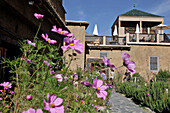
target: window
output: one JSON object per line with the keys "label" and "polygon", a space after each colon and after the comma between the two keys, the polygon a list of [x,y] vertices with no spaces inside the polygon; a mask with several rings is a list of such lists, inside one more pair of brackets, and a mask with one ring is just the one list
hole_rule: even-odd
{"label": "window", "polygon": [[100,58],[103,58],[104,56],[108,57],[107,52],[100,52]]}
{"label": "window", "polygon": [[152,71],[158,71],[159,70],[158,67],[159,63],[159,59],[158,58],[160,57],[156,56],[150,56],[149,59],[149,70]]}

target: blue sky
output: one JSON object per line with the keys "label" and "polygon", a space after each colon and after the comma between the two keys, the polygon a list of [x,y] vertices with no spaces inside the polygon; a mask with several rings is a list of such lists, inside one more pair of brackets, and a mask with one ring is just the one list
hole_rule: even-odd
{"label": "blue sky", "polygon": [[[92,34],[93,33],[94,25],[97,24],[98,26],[98,30],[100,35],[105,35],[110,36],[111,34],[111,27],[118,15],[125,13],[133,9],[133,5],[135,4],[135,8],[139,10],[154,14],[162,16],[164,16],[164,24],[169,25],[170,25],[170,0],[63,0],[63,5],[67,13],[66,16],[66,20],[86,21],[90,23],[86,31],[87,32]],[[170,30],[166,30],[164,31],[168,34],[170,34]]]}

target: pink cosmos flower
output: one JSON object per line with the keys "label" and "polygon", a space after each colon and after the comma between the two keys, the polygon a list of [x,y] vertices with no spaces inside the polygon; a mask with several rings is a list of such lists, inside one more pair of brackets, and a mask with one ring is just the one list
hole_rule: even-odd
{"label": "pink cosmos flower", "polygon": [[7,105],[6,104],[6,108],[9,108],[11,106]]}
{"label": "pink cosmos flower", "polygon": [[112,64],[111,64],[109,59],[105,58],[107,57],[105,55],[102,60],[105,65],[110,67],[111,71],[113,71],[117,68]]}
{"label": "pink cosmos flower", "polygon": [[67,37],[65,39],[64,37],[65,46],[61,46],[62,50],[65,51],[70,48],[70,49],[74,50],[78,53],[81,54],[83,52],[84,46],[82,43],[79,43],[80,40],[75,38],[76,37],[71,38]]}
{"label": "pink cosmos flower", "polygon": [[112,70],[113,72],[116,68],[117,69],[113,64],[109,64],[111,72]]}
{"label": "pink cosmos flower", "polygon": [[50,73],[52,75],[55,73],[54,70],[51,70]]}
{"label": "pink cosmos flower", "polygon": [[26,59],[26,62],[30,63],[32,61],[30,59]]}
{"label": "pink cosmos flower", "polygon": [[69,78],[66,76],[65,75],[64,80],[67,80]]}
{"label": "pink cosmos flower", "polygon": [[134,62],[129,60],[130,56],[128,53],[124,52],[122,53],[123,65],[127,67],[127,68],[131,73],[135,73],[137,71],[134,69],[136,66]]}
{"label": "pink cosmos flower", "polygon": [[83,102],[81,103],[85,105],[85,101],[84,100],[80,101]]}
{"label": "pink cosmos flower", "polygon": [[28,44],[33,45],[31,46],[36,47],[36,44],[31,42],[30,40],[27,40]]}
{"label": "pink cosmos flower", "polygon": [[98,80],[96,79],[98,78],[94,79],[92,86],[92,88],[96,89],[97,90],[96,94],[98,98],[100,98],[104,100],[106,99],[107,93],[105,90],[107,89],[107,86],[103,85],[103,81],[102,80]]}
{"label": "pink cosmos flower", "polygon": [[34,13],[34,16],[38,19],[42,19],[44,16],[45,15]]}
{"label": "pink cosmos flower", "polygon": [[50,66],[50,65],[49,61],[43,60],[43,61],[45,64],[45,66]]}
{"label": "pink cosmos flower", "polygon": [[94,106],[95,109],[98,109],[98,106]]}
{"label": "pink cosmos flower", "polygon": [[14,91],[10,91],[10,93],[14,94]]}
{"label": "pink cosmos flower", "polygon": [[48,37],[47,33],[46,36],[44,34],[40,35],[49,43],[54,44],[58,42],[56,40],[52,40],[49,38]]}
{"label": "pink cosmos flower", "polygon": [[58,80],[58,82],[62,82],[63,80],[62,74],[56,74],[55,76]]}
{"label": "pink cosmos flower", "polygon": [[104,56],[102,60],[103,62],[106,66],[110,64],[109,58],[108,60],[106,56]]}
{"label": "pink cosmos flower", "polygon": [[66,75],[64,78],[64,82],[65,84],[68,78]]}
{"label": "pink cosmos flower", "polygon": [[27,100],[31,100],[32,99],[32,95],[27,95]]}
{"label": "pink cosmos flower", "polygon": [[5,90],[6,89],[12,88],[12,84],[8,82],[3,82],[5,83],[1,83],[0,86],[3,86]]}
{"label": "pink cosmos flower", "polygon": [[73,35],[73,33],[69,33],[68,31],[64,30],[61,29],[63,28],[58,28],[57,30],[56,26],[55,24],[51,30],[52,31],[62,35],[64,35],[68,37],[72,37]]}
{"label": "pink cosmos flower", "polygon": [[88,82],[88,81],[84,81],[80,83],[86,86],[91,86],[93,85]]}
{"label": "pink cosmos flower", "polygon": [[56,99],[56,97],[57,97],[54,93],[49,96],[49,92],[47,95],[47,103],[44,98],[43,100],[45,108],[44,109],[48,111],[50,111],[50,113],[64,113],[64,106],[62,105],[63,101],[63,99],[59,98]]}
{"label": "pink cosmos flower", "polygon": [[44,112],[40,109],[37,109],[37,111],[34,110],[36,109],[30,108],[26,111],[21,112],[24,113],[42,113]]}

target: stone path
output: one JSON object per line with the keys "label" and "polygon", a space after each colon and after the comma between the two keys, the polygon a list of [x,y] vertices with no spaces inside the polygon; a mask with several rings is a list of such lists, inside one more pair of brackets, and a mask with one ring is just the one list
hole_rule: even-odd
{"label": "stone path", "polygon": [[109,104],[111,104],[111,108],[110,109],[111,113],[146,113],[144,110],[137,105],[130,99],[127,98],[121,94],[117,93],[113,93],[109,100]]}

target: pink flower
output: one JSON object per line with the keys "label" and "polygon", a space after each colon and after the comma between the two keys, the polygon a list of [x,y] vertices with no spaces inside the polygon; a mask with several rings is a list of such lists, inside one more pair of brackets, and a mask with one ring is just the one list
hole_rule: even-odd
{"label": "pink flower", "polygon": [[105,55],[102,60],[103,62],[106,66],[110,64],[109,58],[108,60]]}
{"label": "pink flower", "polygon": [[55,24],[51,30],[52,31],[57,33],[63,35],[70,37],[74,36],[73,35],[73,33],[69,33],[68,31],[64,30],[61,29],[63,28],[58,28],[57,30],[56,26]]}
{"label": "pink flower", "polygon": [[0,101],[4,99],[0,98]]}
{"label": "pink flower", "polygon": [[84,46],[82,43],[79,43],[80,40],[75,38],[76,37],[71,38],[67,37],[65,39],[64,37],[65,46],[61,46],[62,50],[65,51],[70,48],[70,49],[74,50],[78,53],[81,54],[83,52]]}
{"label": "pink flower", "polygon": [[24,113],[42,113],[44,112],[40,109],[37,109],[37,111],[34,110],[36,109],[30,108],[26,111],[21,112]]}
{"label": "pink flower", "polygon": [[69,78],[66,76],[65,75],[64,80],[67,80]]}
{"label": "pink flower", "polygon": [[26,59],[26,62],[30,63],[32,61],[30,59]]}
{"label": "pink flower", "polygon": [[95,109],[98,109],[98,106],[94,106]]}
{"label": "pink flower", "polygon": [[58,82],[62,82],[63,80],[62,74],[56,74],[55,76],[58,80]]}
{"label": "pink flower", "polygon": [[123,65],[127,67],[127,68],[131,73],[135,73],[137,71],[134,69],[136,66],[134,62],[129,60],[130,56],[128,53],[124,52],[122,53]]}
{"label": "pink flower", "polygon": [[32,99],[32,95],[27,95],[27,100],[31,100]]}
{"label": "pink flower", "polygon": [[96,102],[96,100],[93,101]]}
{"label": "pink flower", "polygon": [[149,92],[147,95],[149,96]]}
{"label": "pink flower", "polygon": [[36,47],[36,44],[31,42],[30,40],[27,40],[28,44],[33,45],[31,46]]}
{"label": "pink flower", "polygon": [[84,81],[80,83],[86,86],[91,86],[93,85],[88,82],[88,81]]}
{"label": "pink flower", "polygon": [[106,99],[107,93],[105,90],[107,89],[107,86],[103,85],[103,81],[102,80],[98,80],[96,79],[98,78],[94,79],[92,86],[92,88],[96,89],[97,90],[96,94],[98,98],[100,98],[104,100]]}
{"label": "pink flower", "polygon": [[83,102],[81,103],[85,105],[85,101],[84,100],[80,101]]}
{"label": "pink flower", "polygon": [[10,108],[10,106],[8,105],[6,105],[6,108]]}
{"label": "pink flower", "polygon": [[5,83],[1,83],[0,86],[3,86],[5,90],[6,89],[12,88],[12,84],[8,82],[3,82]]}
{"label": "pink flower", "polygon": [[51,75],[55,73],[54,70],[51,70],[50,73]]}
{"label": "pink flower", "polygon": [[45,65],[43,66],[50,66],[50,65],[49,61],[45,60],[43,60],[43,61]]}
{"label": "pink flower", "polygon": [[44,16],[45,15],[34,13],[34,16],[38,19],[42,19]]}
{"label": "pink flower", "polygon": [[44,109],[48,111],[50,111],[50,113],[64,113],[64,106],[62,105],[63,101],[63,99],[59,98],[56,99],[57,96],[55,94],[51,94],[50,97],[48,92],[47,97],[47,103],[44,98],[43,100],[45,108]]}
{"label": "pink flower", "polygon": [[56,40],[52,40],[49,38],[48,37],[47,33],[46,36],[44,34],[40,35],[49,43],[54,44],[58,42]]}
{"label": "pink flower", "polygon": [[10,93],[14,94],[14,91],[10,91]]}
{"label": "pink flower", "polygon": [[105,58],[107,57],[105,55],[102,60],[105,65],[110,67],[111,71],[113,71],[117,68],[112,64],[111,64],[109,59]]}

